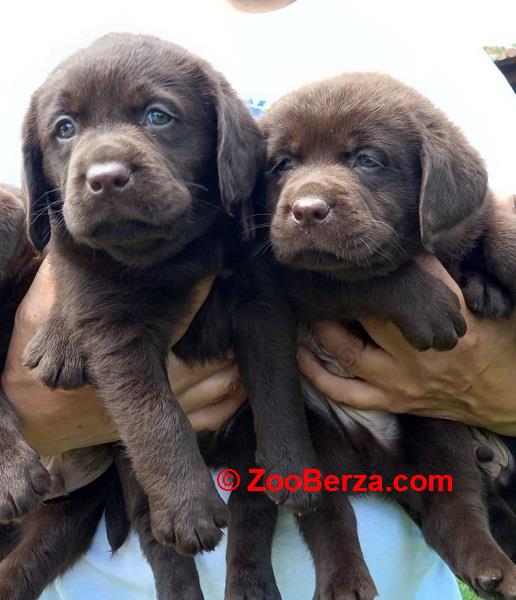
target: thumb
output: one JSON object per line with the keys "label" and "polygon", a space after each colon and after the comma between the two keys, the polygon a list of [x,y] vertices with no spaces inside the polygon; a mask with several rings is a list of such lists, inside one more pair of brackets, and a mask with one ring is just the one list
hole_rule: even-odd
{"label": "thumb", "polygon": [[312,383],[314,387],[334,401],[343,404],[356,408],[367,410],[392,410],[392,405],[386,392],[370,383],[356,378],[345,378],[334,375],[326,370],[312,352],[301,345],[298,350],[298,360],[300,369],[303,375]]}

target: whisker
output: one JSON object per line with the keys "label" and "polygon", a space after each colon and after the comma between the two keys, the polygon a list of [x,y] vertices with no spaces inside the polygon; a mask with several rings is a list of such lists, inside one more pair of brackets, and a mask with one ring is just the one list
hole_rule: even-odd
{"label": "whisker", "polygon": [[251,254],[250,256],[250,260],[254,259],[255,258],[261,253],[265,253],[265,251],[272,247],[272,243],[271,240],[267,239],[259,245]]}
{"label": "whisker", "polygon": [[209,188],[206,188],[208,187],[202,185],[195,182],[186,181],[184,182],[187,187],[193,187],[201,190],[205,192],[209,192]]}
{"label": "whisker", "polygon": [[250,232],[251,231],[255,231],[259,229],[268,229],[269,225],[267,224],[258,224],[248,228]]}

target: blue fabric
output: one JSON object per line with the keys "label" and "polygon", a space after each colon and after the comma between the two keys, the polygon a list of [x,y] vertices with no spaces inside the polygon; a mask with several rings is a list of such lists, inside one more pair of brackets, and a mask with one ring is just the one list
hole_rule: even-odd
{"label": "blue fabric", "polygon": [[245,101],[253,117],[258,118],[262,115],[266,108],[267,108],[268,104],[266,100],[255,100],[250,98]]}
{"label": "blue fabric", "polygon": [[[372,495],[365,498],[353,498],[352,502],[357,516],[359,536],[366,561],[379,592],[379,600],[461,600],[458,586],[451,572],[435,553],[427,547],[419,530],[396,503]],[[151,571],[141,553],[137,538],[133,535],[115,557],[111,557],[103,522],[96,535],[91,549],[78,564],[43,593],[40,600],[152,600],[156,598]],[[283,600],[311,600],[314,587],[314,573],[311,558],[299,534],[292,516],[285,511],[280,511],[273,547],[273,562],[275,575]],[[198,557],[197,563],[205,600],[223,600],[225,573],[225,538],[215,551]]]}

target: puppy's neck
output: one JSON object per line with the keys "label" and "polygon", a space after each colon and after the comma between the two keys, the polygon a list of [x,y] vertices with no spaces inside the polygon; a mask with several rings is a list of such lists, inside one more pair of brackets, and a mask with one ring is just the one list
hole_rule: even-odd
{"label": "puppy's neck", "polygon": [[71,267],[86,273],[89,278],[107,282],[118,281],[136,289],[149,288],[189,288],[205,277],[211,275],[218,275],[223,272],[226,266],[227,244],[227,234],[222,227],[213,228],[184,247],[180,252],[161,261],[142,268],[129,266],[113,259],[107,252],[76,243],[63,226],[52,228],[52,235],[49,253],[54,268],[58,287],[60,278],[66,278]]}

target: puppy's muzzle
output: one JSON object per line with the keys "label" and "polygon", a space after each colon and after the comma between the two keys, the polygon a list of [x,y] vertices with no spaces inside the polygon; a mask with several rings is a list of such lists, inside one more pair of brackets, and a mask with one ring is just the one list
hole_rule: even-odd
{"label": "puppy's muzzle", "polygon": [[86,186],[89,193],[98,198],[109,195],[120,194],[132,185],[132,174],[131,170],[126,164],[116,161],[109,161],[107,162],[101,162],[90,165],[86,173]]}

